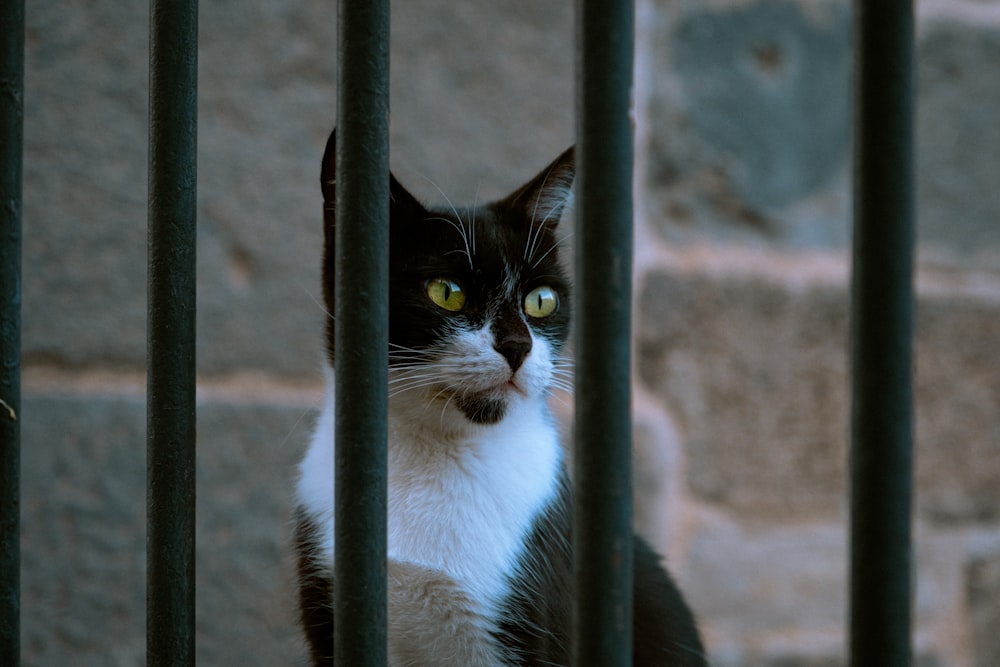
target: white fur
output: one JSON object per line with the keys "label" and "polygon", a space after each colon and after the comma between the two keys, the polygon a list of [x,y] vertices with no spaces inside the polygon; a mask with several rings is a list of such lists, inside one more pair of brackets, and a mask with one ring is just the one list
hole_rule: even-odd
{"label": "white fur", "polygon": [[[512,379],[506,360],[493,349],[489,324],[481,330],[457,335],[435,372],[436,384],[425,384],[390,394],[388,421],[388,558],[443,572],[464,588],[479,613],[490,615],[503,597],[535,516],[554,496],[561,453],[557,428],[547,409],[546,395],[554,363],[548,342],[534,335],[532,350]],[[322,559],[332,567],[334,422],[333,371],[328,369],[326,400],[307,453],[301,463],[297,490],[299,502],[322,529]],[[495,425],[472,424],[454,404],[454,394],[441,389],[446,385],[456,386],[455,391],[495,390],[509,399],[505,417]]]}

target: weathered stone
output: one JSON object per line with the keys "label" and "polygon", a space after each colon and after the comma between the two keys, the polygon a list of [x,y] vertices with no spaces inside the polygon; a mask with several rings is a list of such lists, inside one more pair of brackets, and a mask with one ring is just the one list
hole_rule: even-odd
{"label": "weathered stone", "polygon": [[921,298],[918,307],[918,342],[916,350],[916,417],[918,506],[927,517],[941,521],[997,521],[1000,517],[1000,410],[1000,358],[995,351],[1000,335],[1000,308],[996,299],[979,299],[961,295],[949,296]]}
{"label": "weathered stone", "polygon": [[[849,661],[842,650],[834,653],[823,655],[815,655],[804,653],[778,656],[764,660],[763,663],[752,663],[756,664],[763,664],[767,667],[847,667]],[[942,663],[934,654],[921,654],[914,657],[913,663],[915,667],[942,667]]]}
{"label": "weathered stone", "polygon": [[707,501],[723,504],[742,516],[777,516],[790,520],[811,516],[837,516],[843,509],[846,490],[844,485],[846,417],[846,311],[842,288],[816,286],[798,294],[752,275],[730,279],[656,272],[648,275],[640,291],[637,350],[639,378],[658,395],[677,420],[687,460],[688,482],[693,493]]}
{"label": "weathered stone", "polygon": [[1000,552],[974,559],[966,566],[966,593],[968,601],[968,610],[972,625],[972,641],[976,667],[992,667],[1000,663],[1000,637],[997,632],[1000,627]]}
{"label": "weathered stone", "polygon": [[[709,237],[744,241],[763,238],[795,245],[841,245],[846,238],[849,210],[845,175],[851,129],[850,96],[850,20],[846,2],[802,3],[778,0],[721,7],[689,2],[653,34],[651,62],[656,72],[649,95],[650,139],[644,185],[649,191],[649,216],[658,230],[671,240]],[[668,13],[667,3],[660,2],[660,12]]]}
{"label": "weathered stone", "polygon": [[846,3],[827,4],[825,16],[812,15],[793,1],[771,1],[739,6],[721,11],[706,6],[685,16],[671,38],[673,44],[672,63],[683,84],[690,128],[703,141],[710,156],[730,158],[721,163],[726,176],[751,207],[774,208],[798,199],[825,185],[845,158],[850,132],[850,108],[847,94],[850,68],[849,18]]}
{"label": "weathered stone", "polygon": [[[848,418],[847,297],[845,286],[825,282],[787,287],[754,274],[721,276],[707,274],[652,272],[641,287],[637,345],[639,377],[678,419],[691,489],[698,497],[746,517],[775,516],[787,521],[841,515],[845,503]],[[993,296],[927,293],[920,298],[917,323],[916,380],[917,508],[934,520],[994,521],[1000,514],[1000,415],[1000,361],[992,344],[1000,333],[1000,312]]]}
{"label": "weathered stone", "polygon": [[[642,181],[649,195],[644,203],[656,229],[672,242],[709,238],[736,242],[770,242],[792,246],[845,248],[850,238],[849,148],[852,130],[849,3],[766,0],[724,6],[656,1],[656,29],[651,32],[648,83],[649,142]],[[922,22],[917,45],[915,155],[918,238],[926,259],[1000,266],[1000,194],[994,186],[993,156],[1000,152],[1000,99],[991,65],[1000,57],[1000,31],[994,23],[957,18]]]}
{"label": "weathered stone", "polygon": [[917,161],[917,202],[919,237],[923,243],[957,255],[967,264],[971,260],[979,260],[998,267],[1000,260],[1000,190],[996,186],[995,156],[1000,154],[1000,92],[995,84],[995,63],[1000,57],[1000,30],[994,25],[941,21],[929,23],[919,45],[916,128],[918,140]]}
{"label": "weathered stone", "polygon": [[765,633],[779,633],[793,627],[802,632],[835,629],[842,627],[847,601],[846,573],[847,561],[846,531],[840,526],[820,526],[754,531],[724,525],[704,527],[691,543],[685,567],[686,592],[699,616],[712,632],[732,641],[746,642]]}
{"label": "weathered stone", "polygon": [[676,434],[670,429],[649,419],[636,420],[633,430],[633,492],[634,500],[633,517],[636,530],[664,555],[671,542],[673,523],[672,519],[677,511],[677,488],[681,479],[676,469],[679,443]]}
{"label": "weathered stone", "polygon": [[[89,396],[43,397],[28,394],[23,403],[22,550],[23,651],[26,665],[145,665],[145,412],[142,398]],[[197,651],[199,661],[208,664],[291,664],[297,660],[302,648],[295,620],[295,596],[290,555],[290,485],[309,406],[279,408],[262,405],[208,403],[199,406],[198,430],[197,525]]]}
{"label": "weathered stone", "polygon": [[[691,542],[685,562],[683,585],[706,630],[714,664],[818,667],[845,665],[849,553],[847,524],[818,524],[775,527],[763,521],[738,525],[712,521],[703,523]],[[914,636],[922,630],[954,622],[955,609],[941,602],[949,592],[938,587],[941,564],[953,559],[965,547],[942,540],[919,540],[915,540],[914,580]],[[916,665],[932,667],[950,663],[935,648],[915,644]],[[997,606],[990,600],[982,605],[992,613]]]}

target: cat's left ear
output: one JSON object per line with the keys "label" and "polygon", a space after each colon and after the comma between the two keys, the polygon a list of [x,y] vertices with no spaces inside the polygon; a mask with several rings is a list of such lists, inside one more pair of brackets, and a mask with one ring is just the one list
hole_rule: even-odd
{"label": "cat's left ear", "polygon": [[557,224],[567,206],[571,205],[573,198],[573,182],[575,175],[575,151],[572,145],[531,180],[509,196],[504,203],[513,208],[520,209],[527,220],[538,221],[553,225]]}
{"label": "cat's left ear", "polygon": [[[323,195],[324,227],[327,244],[332,246],[334,238],[336,203],[336,128],[329,136],[324,153],[321,166],[321,187]],[[416,215],[424,210],[417,200],[408,192],[390,172],[389,176],[390,216],[393,219]]]}

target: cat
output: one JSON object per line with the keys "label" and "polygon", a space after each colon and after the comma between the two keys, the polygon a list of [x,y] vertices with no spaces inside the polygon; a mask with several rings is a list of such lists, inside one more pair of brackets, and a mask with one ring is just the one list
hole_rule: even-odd
{"label": "cat", "polygon": [[[390,174],[388,489],[388,653],[390,665],[476,667],[569,665],[572,600],[571,490],[557,426],[547,404],[553,386],[567,387],[568,363],[559,357],[569,334],[571,285],[560,260],[557,224],[571,199],[575,165],[572,146],[521,188],[494,203],[464,208],[424,206]],[[298,561],[300,615],[313,665],[333,665],[332,563],[333,555],[333,317],[326,322],[327,396],[312,439],[299,468],[295,538]],[[635,537],[634,664],[638,667],[705,666],[704,652],[693,614],[652,548]],[[334,313],[335,130],[328,139],[321,170],[324,213],[323,289],[328,314]]]}

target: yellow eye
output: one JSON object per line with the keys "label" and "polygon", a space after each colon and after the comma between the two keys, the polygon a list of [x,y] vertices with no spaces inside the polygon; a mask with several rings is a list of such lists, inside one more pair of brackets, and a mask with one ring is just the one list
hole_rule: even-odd
{"label": "yellow eye", "polygon": [[535,318],[544,318],[554,313],[558,309],[559,303],[558,293],[552,288],[547,286],[543,286],[534,289],[525,297],[524,307],[525,313],[529,316]]}
{"label": "yellow eye", "polygon": [[426,285],[426,292],[431,301],[437,305],[449,311],[454,312],[460,311],[465,306],[466,296],[462,287],[456,281],[446,278],[435,278],[428,281]]}

